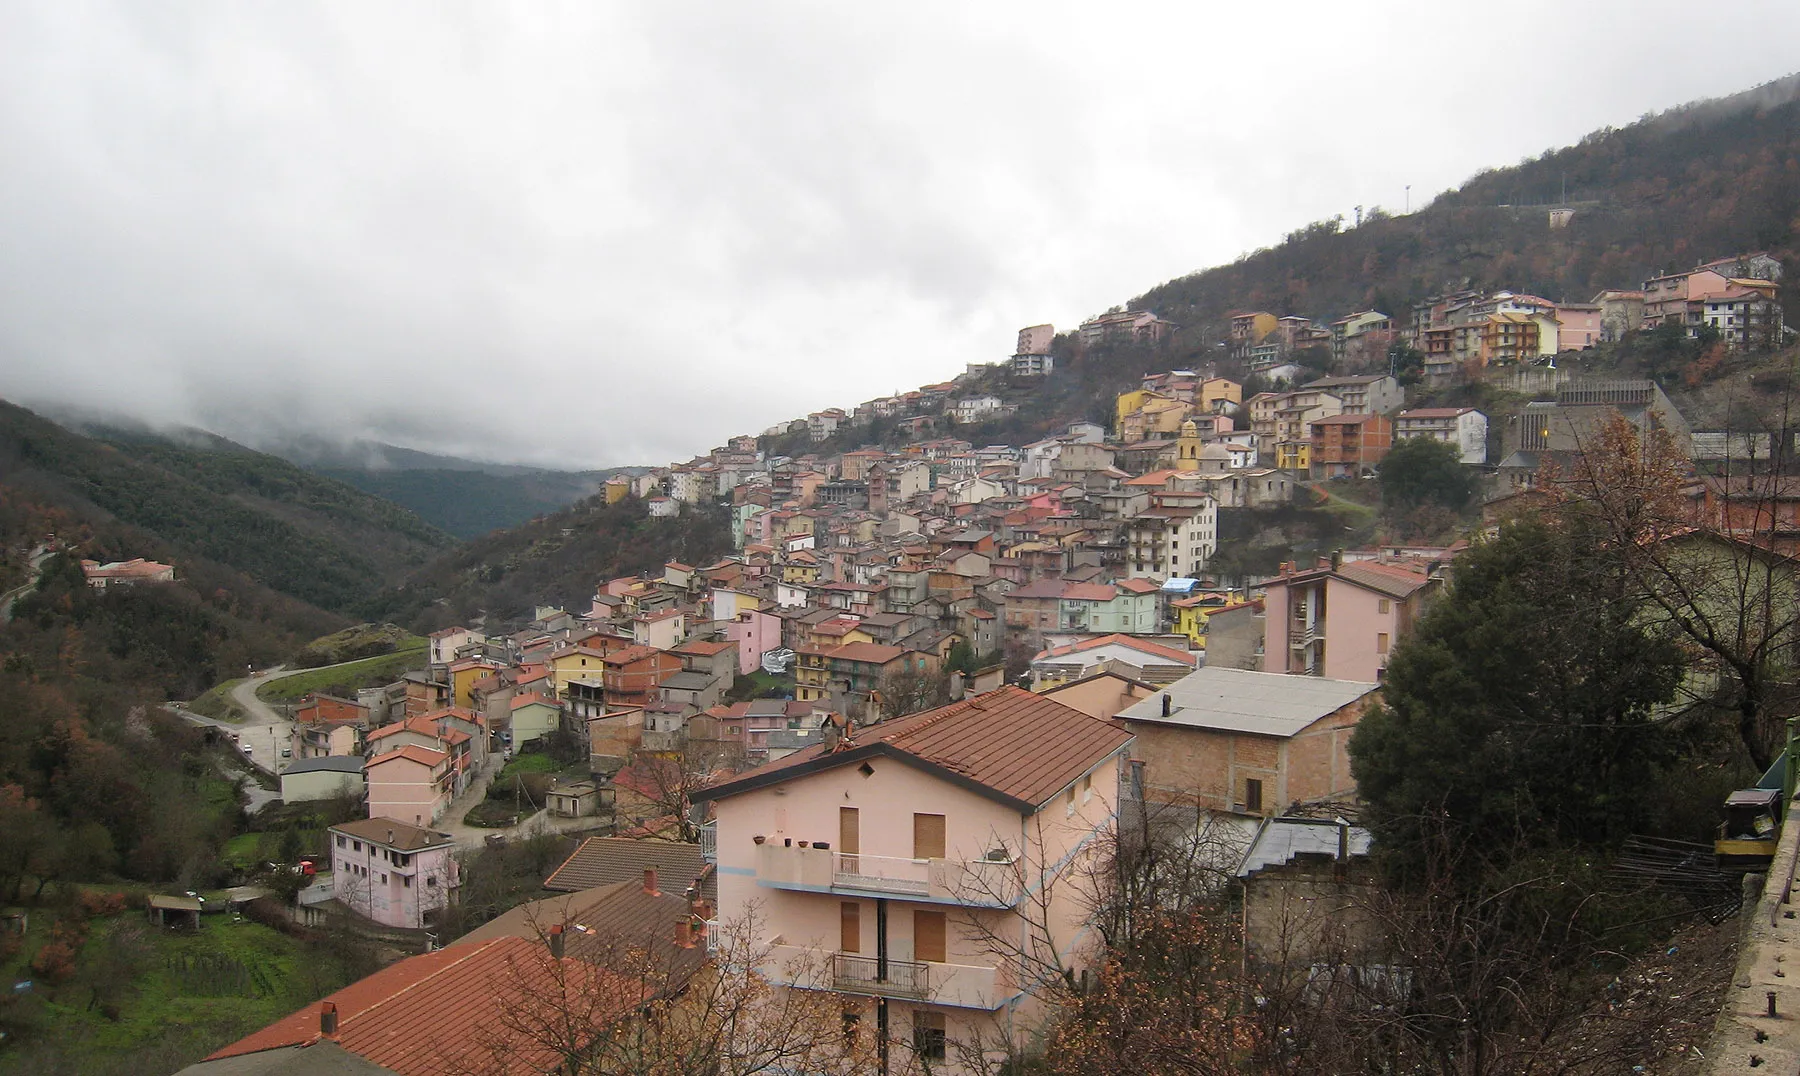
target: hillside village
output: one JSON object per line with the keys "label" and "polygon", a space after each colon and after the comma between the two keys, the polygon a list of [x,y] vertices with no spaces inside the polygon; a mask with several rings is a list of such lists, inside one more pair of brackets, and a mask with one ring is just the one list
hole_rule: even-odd
{"label": "hillside village", "polygon": [[[460,856],[492,775],[512,759],[545,752],[571,764],[527,793],[542,822],[589,836],[543,882],[556,896],[508,912],[435,953],[408,959],[183,1071],[224,1074],[253,1058],[282,1064],[320,1043],[391,1072],[428,1072],[450,1052],[476,1068],[503,1049],[545,1071],[571,1050],[502,1015],[539,1006],[569,974],[606,975],[623,947],[650,943],[661,970],[631,989],[673,1000],[745,963],[779,986],[787,1047],[821,1070],[990,1072],[989,1059],[1029,1054],[1069,998],[1062,985],[1102,974],[1097,950],[1076,945],[1096,910],[1069,895],[1035,905],[1027,891],[1070,893],[1107,840],[1150,819],[1206,838],[1205,868],[1234,880],[1244,908],[1242,945],[1261,959],[1292,942],[1291,900],[1358,876],[1372,838],[1357,822],[1349,738],[1380,697],[1390,657],[1448,584],[1468,540],[1331,546],[1266,571],[1218,569],[1222,520],[1293,508],[1318,510],[1375,480],[1389,451],[1413,438],[1441,442],[1482,493],[1458,531],[1540,503],[1616,422],[1679,451],[1686,477],[1676,497],[1699,517],[1730,518],[1731,465],[1769,457],[1768,435],[1694,429],[1654,380],[1575,375],[1583,351],[1656,331],[1742,354],[1768,352],[1794,335],[1781,322],[1779,261],[1746,253],[1571,305],[1506,291],[1430,296],[1403,317],[1363,310],[1327,323],[1258,311],[1233,314],[1215,365],[1148,373],[1113,398],[1109,424],[1079,420],[1028,444],[978,444],[958,436],[1060,374],[1058,356],[1121,341],[1154,351],[1175,328],[1149,311],[1110,313],[1059,339],[1048,324],[1022,329],[1011,358],[908,393],[814,414],[683,463],[609,480],[603,497],[661,517],[728,503],[735,552],[706,564],[666,563],[659,574],[600,580],[586,608],[539,607],[528,623],[475,622],[432,633],[424,669],[353,699],[311,695],[296,708],[280,781],[290,803],[358,795],[367,818],[335,825],[321,871],[295,899],[304,918],[331,906],[384,929],[425,928],[459,902]],[[483,998],[455,1027],[395,1026],[389,1003],[419,993]],[[1502,382],[1529,402],[1510,415],[1410,403],[1439,389]],[[879,421],[904,442],[784,455],[773,443],[850,444]],[[784,1023],[823,1013],[835,1029],[827,1044]],[[621,1019],[618,1002],[582,1015],[599,1026]]]}

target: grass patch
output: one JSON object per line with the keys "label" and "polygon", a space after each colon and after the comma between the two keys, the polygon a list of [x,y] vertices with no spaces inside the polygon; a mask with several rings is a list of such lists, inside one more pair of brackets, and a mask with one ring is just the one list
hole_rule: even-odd
{"label": "grass patch", "polygon": [[388,684],[398,679],[407,671],[427,665],[427,649],[422,639],[413,648],[365,659],[336,667],[303,671],[268,681],[257,689],[258,698],[271,703],[294,702],[310,694],[318,693],[352,697],[358,688]]}
{"label": "grass patch", "polygon": [[792,678],[771,674],[759,668],[748,674],[736,677],[726,695],[727,701],[732,703],[766,698],[791,696],[793,689]]}
{"label": "grass patch", "polygon": [[531,752],[516,756],[507,763],[492,783],[497,786],[509,780],[515,775],[535,773],[555,773],[562,767],[547,753]]}
{"label": "grass patch", "polygon": [[257,923],[223,914],[206,915],[198,933],[167,932],[144,921],[141,900],[133,900],[124,913],[87,922],[88,935],[70,973],[61,983],[48,983],[30,969],[30,960],[49,940],[54,911],[44,907],[32,913],[30,930],[18,949],[0,965],[15,980],[34,979],[32,992],[11,997],[3,1018],[10,1048],[0,1055],[0,1073],[107,1075],[172,1071],[343,986],[347,977],[341,964],[303,941]]}
{"label": "grass patch", "polygon": [[246,715],[231,698],[231,692],[244,682],[244,678],[237,678],[216,685],[190,702],[187,708],[195,713],[218,720],[234,722],[241,722]]}

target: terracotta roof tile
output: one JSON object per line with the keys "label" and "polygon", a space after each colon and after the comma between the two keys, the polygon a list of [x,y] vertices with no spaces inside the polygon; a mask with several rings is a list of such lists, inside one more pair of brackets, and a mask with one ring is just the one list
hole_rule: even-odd
{"label": "terracotta roof tile", "polygon": [[657,869],[658,887],[665,892],[681,894],[705,873],[707,868],[700,847],[695,844],[656,840],[607,837],[589,837],[545,879],[544,888],[556,891],[576,891],[623,882],[635,882],[640,889],[645,868]]}
{"label": "terracotta roof tile", "polygon": [[[543,943],[505,936],[471,946],[457,946],[403,960],[322,999],[336,1006],[339,1024],[333,1039],[340,1048],[403,1076],[439,1076],[457,1071],[544,1072],[553,1070],[561,1059],[552,1045],[522,1034],[508,1034],[503,1016],[533,1004],[532,997],[563,985],[601,996],[616,995],[621,1014],[644,1000],[644,987],[587,961],[565,958],[558,973]],[[212,1054],[208,1061],[319,1042],[321,1003],[314,1003]]]}
{"label": "terracotta roof tile", "polygon": [[883,722],[854,731],[852,746],[827,753],[822,744],[759,767],[711,789],[705,798],[721,798],[835,766],[858,763],[872,756],[902,757],[966,783],[1026,812],[1038,808],[1106,757],[1128,744],[1132,736],[1119,726],[1016,687],[1008,687],[934,710]]}
{"label": "terracotta roof tile", "polygon": [[413,745],[408,745],[371,758],[368,764],[368,769],[397,759],[404,758],[433,768],[445,762],[449,756],[444,752]]}

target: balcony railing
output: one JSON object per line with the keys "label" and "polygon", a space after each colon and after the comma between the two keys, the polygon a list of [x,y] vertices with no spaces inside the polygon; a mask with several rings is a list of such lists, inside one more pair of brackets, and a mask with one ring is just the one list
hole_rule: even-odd
{"label": "balcony railing", "polygon": [[1012,907],[1023,895],[1023,875],[1020,863],[1002,848],[985,858],[972,860],[916,859],[838,852],[834,850],[791,846],[784,837],[779,845],[772,840],[758,849],[757,884],[777,888],[862,892],[985,907]]}
{"label": "balcony railing", "polygon": [[928,894],[931,888],[931,861],[865,855],[853,853],[837,853],[832,882],[837,886],[886,892]]}
{"label": "balcony railing", "polygon": [[921,962],[889,959],[884,962],[875,957],[841,953],[835,953],[833,969],[833,985],[837,991],[924,1000],[930,996],[929,965]]}

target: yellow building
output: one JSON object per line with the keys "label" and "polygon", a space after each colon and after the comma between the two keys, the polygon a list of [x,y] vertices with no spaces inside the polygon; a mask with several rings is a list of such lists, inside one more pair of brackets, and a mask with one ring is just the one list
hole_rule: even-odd
{"label": "yellow building", "polygon": [[1277,469],[1305,472],[1310,472],[1310,459],[1311,441],[1286,441],[1276,444],[1276,464]]}
{"label": "yellow building", "polygon": [[578,679],[599,682],[603,679],[605,649],[583,644],[579,644],[551,655],[547,661],[551,671],[552,689],[558,698],[565,697],[569,681]]}
{"label": "yellow building", "polygon": [[1207,641],[1207,623],[1212,615],[1224,610],[1236,608],[1243,603],[1240,595],[1205,594],[1169,602],[1169,607],[1173,613],[1172,631],[1186,636],[1196,648],[1205,649]]}
{"label": "yellow building", "polygon": [[817,560],[810,551],[800,550],[788,556],[781,564],[781,581],[785,583],[810,585],[818,582],[821,572]]}
{"label": "yellow building", "polygon": [[611,478],[605,482],[605,502],[610,505],[615,504],[624,499],[631,492],[631,480],[623,478]]}
{"label": "yellow building", "polygon": [[809,702],[825,699],[829,694],[829,658],[826,649],[815,647],[803,647],[797,653],[794,668],[796,701]]}
{"label": "yellow building", "polygon": [[1242,403],[1242,385],[1225,378],[1210,378],[1203,381],[1197,388],[1195,399],[1196,406],[1202,413],[1215,414],[1223,411],[1226,404],[1237,405]]}
{"label": "yellow building", "polygon": [[1177,457],[1174,469],[1181,471],[1195,471],[1199,469],[1200,456],[1204,447],[1199,434],[1197,425],[1191,418],[1183,422],[1177,442]]}
{"label": "yellow building", "polygon": [[1170,399],[1166,396],[1146,389],[1136,389],[1117,395],[1115,405],[1116,414],[1114,430],[1119,430],[1128,416],[1134,414],[1152,399]]}
{"label": "yellow building", "polygon": [[471,688],[474,682],[499,671],[499,666],[485,662],[473,660],[466,660],[451,665],[449,671],[452,705],[463,709],[474,709]]}

